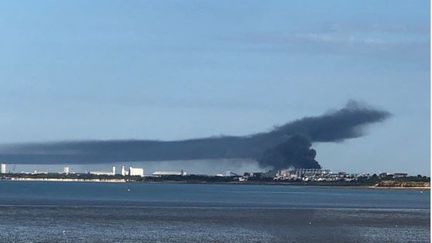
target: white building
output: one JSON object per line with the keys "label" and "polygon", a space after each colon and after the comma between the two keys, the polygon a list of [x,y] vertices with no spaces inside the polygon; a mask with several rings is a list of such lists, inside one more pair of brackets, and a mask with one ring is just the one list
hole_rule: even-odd
{"label": "white building", "polygon": [[69,166],[65,166],[63,172],[66,176],[67,175],[70,173],[70,169]]}
{"label": "white building", "polygon": [[142,168],[137,168],[129,167],[129,175],[132,176],[137,176],[144,177],[144,169]]}
{"label": "white building", "polygon": [[278,171],[275,177],[276,179],[281,180],[298,180],[296,179],[308,180],[312,178],[319,177],[328,177],[330,176],[330,172],[329,170],[321,169],[310,169],[300,168],[296,169],[294,168],[289,168],[291,169],[282,170]]}
{"label": "white building", "polygon": [[183,171],[155,171],[153,174],[153,176],[185,176],[187,173],[186,172],[182,170]]}
{"label": "white building", "polygon": [[112,170],[111,172],[97,171],[91,171],[88,173],[95,175],[115,175],[115,165],[114,167],[113,165]]}
{"label": "white building", "polygon": [[0,174],[4,174],[7,173],[6,168],[6,164],[2,163],[0,166]]}
{"label": "white building", "polygon": [[122,166],[121,169],[121,174],[122,176],[126,176],[127,175],[127,171],[125,170],[125,166]]}

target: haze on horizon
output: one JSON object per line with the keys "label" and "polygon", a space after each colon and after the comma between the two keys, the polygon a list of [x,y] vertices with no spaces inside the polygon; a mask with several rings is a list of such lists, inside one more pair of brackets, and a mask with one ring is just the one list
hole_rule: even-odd
{"label": "haze on horizon", "polygon": [[2,31],[0,67],[0,144],[73,140],[146,139],[177,140],[223,134],[240,136],[268,130],[273,126],[306,116],[321,114],[331,107],[339,107],[351,99],[363,101],[393,114],[392,118],[384,123],[375,125],[366,136],[338,143],[316,143],[317,158],[326,168],[356,172],[399,171],[414,174],[429,174],[429,89],[429,1],[390,1],[266,1],[220,1],[210,2],[188,1],[101,1],[39,2],[34,1],[0,2],[0,27]]}

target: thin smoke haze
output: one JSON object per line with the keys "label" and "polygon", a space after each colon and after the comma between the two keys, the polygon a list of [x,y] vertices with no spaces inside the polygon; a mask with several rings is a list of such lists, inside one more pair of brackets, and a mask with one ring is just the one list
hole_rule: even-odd
{"label": "thin smoke haze", "polygon": [[347,105],[340,109],[319,116],[307,117],[287,123],[268,132],[259,133],[246,136],[229,136],[202,138],[176,141],[140,140],[114,140],[98,141],[94,140],[61,142],[11,144],[0,146],[0,160],[8,163],[25,164],[66,163],[84,164],[91,163],[107,163],[123,161],[157,161],[180,160],[215,159],[252,159],[258,161],[260,165],[277,169],[293,166],[299,168],[320,168],[319,164],[315,159],[316,151],[310,147],[315,142],[338,142],[348,139],[356,138],[364,135],[364,127],[373,123],[383,122],[391,115],[389,112],[371,107],[351,100]]}

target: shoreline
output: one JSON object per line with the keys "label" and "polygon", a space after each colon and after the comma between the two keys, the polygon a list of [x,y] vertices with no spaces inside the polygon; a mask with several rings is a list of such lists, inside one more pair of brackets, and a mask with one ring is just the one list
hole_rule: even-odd
{"label": "shoreline", "polygon": [[265,185],[272,186],[270,185],[292,186],[315,187],[330,187],[347,188],[378,189],[382,189],[386,190],[390,189],[401,190],[430,190],[430,187],[407,187],[393,186],[361,185],[337,184],[330,184],[328,183],[324,184],[314,183],[308,184],[304,183],[282,182],[217,182],[195,181],[168,181],[170,180],[162,181],[129,181],[126,179],[83,179],[67,178],[63,179],[57,178],[32,178],[10,177],[11,178],[0,180],[1,181],[28,182],[68,182],[91,183],[128,183],[141,184],[139,183],[148,184],[204,184],[227,185]]}
{"label": "shoreline", "polygon": [[402,187],[398,186],[392,187],[373,186],[371,186],[368,188],[375,189],[397,189],[395,190],[404,189],[421,190],[430,190],[430,187]]}
{"label": "shoreline", "polygon": [[124,179],[78,179],[70,178],[66,179],[52,178],[25,178],[11,177],[11,178],[0,181],[15,181],[19,182],[26,181],[33,182],[31,181],[52,182],[85,182],[104,183],[124,183],[128,182]]}

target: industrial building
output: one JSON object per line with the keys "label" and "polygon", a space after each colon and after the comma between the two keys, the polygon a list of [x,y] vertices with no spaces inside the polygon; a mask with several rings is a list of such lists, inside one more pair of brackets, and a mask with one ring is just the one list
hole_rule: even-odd
{"label": "industrial building", "polygon": [[0,166],[0,174],[4,174],[7,173],[6,168],[6,164],[5,163],[1,163]]}
{"label": "industrial building", "polygon": [[70,169],[69,166],[65,166],[63,172],[66,176],[67,175],[70,173]]}
{"label": "industrial building", "polygon": [[111,172],[97,171],[90,171],[89,173],[93,175],[115,175],[115,165],[114,167],[113,165],[112,170]]}
{"label": "industrial building", "polygon": [[[143,168],[131,167],[130,166],[127,170],[126,168],[123,164],[121,167],[121,169],[117,175],[126,176],[137,176],[144,177],[144,170]],[[113,172],[115,172],[115,167],[113,167]]]}
{"label": "industrial building", "polygon": [[126,176],[127,175],[127,171],[125,170],[125,166],[122,166],[121,169],[121,174],[122,176]]}
{"label": "industrial building", "polygon": [[144,169],[142,168],[137,168],[129,167],[129,176],[137,176],[144,177]]}
{"label": "industrial building", "polygon": [[180,171],[155,171],[153,174],[153,176],[159,176],[157,177],[164,176],[184,176],[188,174],[184,171],[182,170]]}
{"label": "industrial building", "polygon": [[301,180],[305,181],[322,179],[324,178],[329,179],[334,178],[329,170],[319,169],[313,169],[299,168],[297,169],[290,169],[282,170],[278,171],[275,177],[273,178],[276,180]]}

